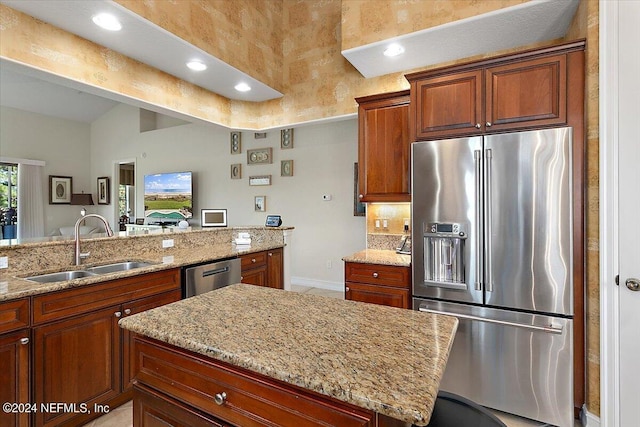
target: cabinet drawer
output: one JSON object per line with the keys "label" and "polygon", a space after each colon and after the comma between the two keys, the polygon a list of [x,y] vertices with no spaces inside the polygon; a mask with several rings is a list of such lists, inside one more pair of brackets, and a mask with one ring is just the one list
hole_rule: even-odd
{"label": "cabinet drawer", "polygon": [[410,291],[406,289],[402,289],[394,287],[366,284],[351,282],[345,282],[345,299],[350,300],[376,304],[400,308],[410,308]]}
{"label": "cabinet drawer", "polygon": [[266,251],[262,251],[264,252],[259,252],[247,254],[241,256],[241,270],[244,271],[250,269],[256,268],[263,265],[266,265],[267,261],[267,255]]}
{"label": "cabinet drawer", "polygon": [[180,278],[179,269],[150,273],[71,289],[39,296],[33,297],[33,323],[37,324],[67,316],[91,312],[106,307],[111,306],[180,288]]}
{"label": "cabinet drawer", "polygon": [[390,286],[409,289],[411,282],[410,267],[393,266],[377,264],[357,263],[345,263],[345,281]]}
{"label": "cabinet drawer", "polygon": [[0,303],[0,333],[2,333],[20,329],[29,326],[30,322],[29,299],[27,298],[23,298],[6,302]]}
{"label": "cabinet drawer", "polygon": [[[136,337],[136,362],[139,366],[138,383],[150,387],[215,417],[235,425],[246,427],[271,425],[299,427],[304,426],[371,426],[375,418],[375,413],[357,407],[318,395],[243,369],[199,355],[141,337]],[[216,398],[220,399],[223,392],[225,397],[216,404]]]}

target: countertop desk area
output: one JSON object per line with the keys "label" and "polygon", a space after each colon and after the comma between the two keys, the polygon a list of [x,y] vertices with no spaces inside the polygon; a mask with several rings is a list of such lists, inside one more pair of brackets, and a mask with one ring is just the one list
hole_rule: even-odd
{"label": "countertop desk area", "polygon": [[[273,399],[273,391],[260,398],[258,390],[243,394],[237,381],[247,381],[246,373],[258,375],[257,383],[271,382],[268,387],[294,392],[287,395],[289,404],[301,417],[299,403],[310,396],[362,409],[366,420],[356,425],[377,426],[378,414],[402,422],[394,425],[426,425],[430,417],[458,323],[456,318],[363,303],[240,284],[235,284],[224,288],[124,318],[119,323],[121,327],[141,335],[136,344],[137,385],[157,396],[163,396],[195,413],[210,415],[215,419],[240,425],[289,425],[269,418],[287,406],[286,399],[277,405],[265,404],[264,399]],[[210,376],[199,371],[206,364],[223,373],[221,379],[210,383]],[[134,394],[134,419],[141,407]],[[260,410],[262,404],[265,413],[256,415],[249,412]],[[320,425],[308,420],[297,425]],[[229,380],[230,372],[240,379]],[[181,380],[189,385],[180,389]],[[188,394],[194,398],[180,398]]]}

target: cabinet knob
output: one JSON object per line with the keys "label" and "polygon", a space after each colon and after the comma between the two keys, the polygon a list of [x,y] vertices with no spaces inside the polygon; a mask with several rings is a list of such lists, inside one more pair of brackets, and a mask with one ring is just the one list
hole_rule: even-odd
{"label": "cabinet knob", "polygon": [[114,313],[114,315],[116,318],[120,318],[122,315],[123,314],[119,311],[118,311]]}
{"label": "cabinet knob", "polygon": [[254,258],[252,258],[251,262],[254,263],[256,262],[256,259]]}
{"label": "cabinet knob", "polygon": [[128,308],[124,310],[124,314],[127,315],[131,314],[131,309]]}
{"label": "cabinet knob", "polygon": [[268,256],[271,256],[269,257],[273,256],[273,253],[268,253]]}
{"label": "cabinet knob", "polygon": [[350,290],[349,286],[348,288],[347,286],[345,289],[346,292],[349,292]]}
{"label": "cabinet knob", "polygon": [[30,340],[29,339],[28,337],[23,337],[25,338],[21,338],[20,341],[21,344],[24,345],[28,344]]}
{"label": "cabinet knob", "polygon": [[222,393],[217,393],[214,398],[215,403],[218,405],[222,405],[225,403],[227,396],[226,392],[220,392]]}
{"label": "cabinet knob", "polygon": [[361,194],[359,194],[358,198],[361,199],[363,199],[363,195]]}
{"label": "cabinet knob", "polygon": [[377,272],[374,272],[373,275],[374,278],[378,278],[378,276],[379,276]]}
{"label": "cabinet knob", "polygon": [[486,127],[491,127],[492,125],[492,123],[490,122],[486,122]]}
{"label": "cabinet knob", "polygon": [[481,124],[479,123],[478,122],[475,126],[476,129],[480,129],[481,128]]}

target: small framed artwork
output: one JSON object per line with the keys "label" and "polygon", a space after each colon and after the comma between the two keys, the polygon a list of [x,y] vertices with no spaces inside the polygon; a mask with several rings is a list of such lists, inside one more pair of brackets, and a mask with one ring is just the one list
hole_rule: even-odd
{"label": "small framed artwork", "polygon": [[230,133],[230,150],[231,154],[240,154],[241,152],[241,132],[236,131]]}
{"label": "small framed artwork", "polygon": [[293,160],[282,160],[281,163],[281,176],[285,177],[289,177],[293,176]]}
{"label": "small framed artwork", "polygon": [[266,196],[255,196],[254,201],[254,203],[255,211],[260,212],[265,212],[266,210]]}
{"label": "small framed artwork", "polygon": [[272,164],[272,148],[261,148],[257,149],[247,150],[247,165],[264,164]]}
{"label": "small framed artwork", "polygon": [[71,200],[72,188],[72,177],[62,176],[53,176],[49,175],[49,204],[70,204]]}
{"label": "small framed artwork", "polygon": [[135,223],[137,225],[144,225],[145,221],[145,218],[136,218]]}
{"label": "small framed artwork", "polygon": [[110,204],[110,194],[109,181],[110,181],[109,177],[97,177],[97,192],[98,196],[97,197],[99,205],[106,205]]}
{"label": "small framed artwork", "polygon": [[249,185],[252,186],[258,186],[271,185],[271,175],[265,175],[261,176],[250,176],[249,179]]}
{"label": "small framed artwork", "polygon": [[201,209],[201,227],[227,227],[227,209]]}
{"label": "small framed artwork", "polygon": [[281,149],[289,149],[293,148],[293,128],[288,128],[290,129],[282,129],[281,132]]}
{"label": "small framed artwork", "polygon": [[230,173],[231,179],[241,179],[241,164],[232,164]]}

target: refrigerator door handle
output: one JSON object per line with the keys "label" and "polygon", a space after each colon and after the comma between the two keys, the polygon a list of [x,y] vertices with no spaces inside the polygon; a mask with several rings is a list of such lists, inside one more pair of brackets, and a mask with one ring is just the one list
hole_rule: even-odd
{"label": "refrigerator door handle", "polygon": [[518,323],[510,321],[500,320],[486,317],[481,317],[465,314],[454,313],[420,307],[418,311],[434,314],[452,316],[463,319],[491,323],[501,325],[510,326],[547,333],[556,334],[562,334],[564,328],[560,327],[555,327],[552,325],[546,326],[542,326]]}
{"label": "refrigerator door handle", "polygon": [[485,205],[485,215],[484,219],[485,227],[486,251],[485,255],[486,267],[486,284],[485,288],[487,292],[493,292],[492,256],[492,182],[491,178],[492,170],[492,149],[487,149],[485,153],[486,160],[485,169],[486,173],[485,186],[486,184],[485,191],[486,196]]}
{"label": "refrigerator door handle", "polygon": [[480,232],[482,225],[482,213],[481,211],[482,207],[481,203],[482,197],[482,154],[481,150],[474,150],[475,174],[475,226],[476,230],[475,243],[475,255],[476,259],[475,270],[475,288],[478,292],[482,290],[482,240],[480,237]]}

